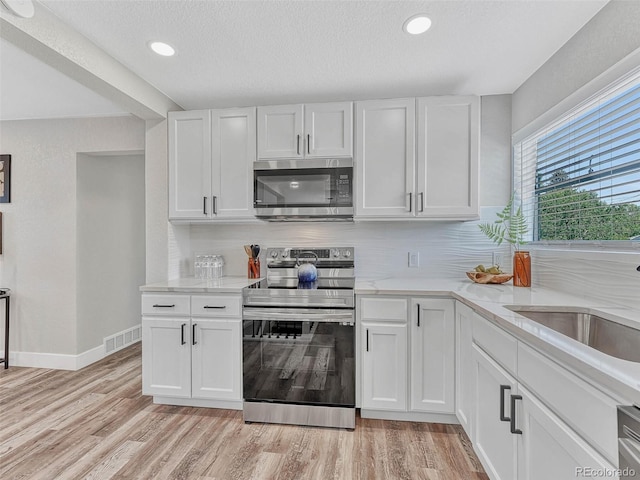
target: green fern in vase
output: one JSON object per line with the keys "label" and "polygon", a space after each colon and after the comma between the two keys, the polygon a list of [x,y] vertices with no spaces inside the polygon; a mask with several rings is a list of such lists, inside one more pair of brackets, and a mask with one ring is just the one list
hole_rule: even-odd
{"label": "green fern in vase", "polygon": [[520,206],[514,213],[513,208],[514,195],[512,195],[508,203],[502,211],[497,214],[498,219],[492,224],[487,223],[479,224],[479,228],[487,237],[498,245],[505,241],[515,246],[515,250],[518,251],[520,246],[526,243],[523,238],[528,232],[528,225]]}

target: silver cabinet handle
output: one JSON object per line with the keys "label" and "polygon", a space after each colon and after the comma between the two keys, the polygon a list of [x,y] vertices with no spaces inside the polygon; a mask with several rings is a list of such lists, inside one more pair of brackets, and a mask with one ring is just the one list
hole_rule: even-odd
{"label": "silver cabinet handle", "polygon": [[185,329],[186,323],[183,323],[181,326],[181,345],[185,345]]}
{"label": "silver cabinet handle", "polygon": [[298,133],[297,138],[297,154],[300,155],[300,136]]}
{"label": "silver cabinet handle", "polygon": [[217,196],[212,196],[212,206],[213,214],[216,215],[217,215]]}
{"label": "silver cabinet handle", "polygon": [[420,327],[421,308],[420,304],[417,304],[417,327]]}
{"label": "silver cabinet handle", "polygon": [[196,339],[196,329],[197,325],[195,322],[192,326],[192,345],[196,345],[197,344]]}
{"label": "silver cabinet handle", "polygon": [[205,195],[203,198],[203,214],[206,215],[207,215],[206,206],[207,198]]}
{"label": "silver cabinet handle", "polygon": [[155,304],[154,303],[153,308],[174,308],[175,306],[175,304]]}
{"label": "silver cabinet handle", "polygon": [[369,329],[366,329],[366,350],[368,353],[369,349]]}
{"label": "silver cabinet handle", "polygon": [[307,153],[310,154],[310,134],[307,134]]}
{"label": "silver cabinet handle", "polygon": [[412,192],[410,192],[408,193],[409,199],[409,212],[412,212],[413,196]]}
{"label": "silver cabinet handle", "polygon": [[424,212],[424,193],[422,192],[419,193],[420,199],[420,212]]}
{"label": "silver cabinet handle", "polygon": [[207,309],[224,309],[227,307],[225,306],[212,306],[206,305],[202,308]]}

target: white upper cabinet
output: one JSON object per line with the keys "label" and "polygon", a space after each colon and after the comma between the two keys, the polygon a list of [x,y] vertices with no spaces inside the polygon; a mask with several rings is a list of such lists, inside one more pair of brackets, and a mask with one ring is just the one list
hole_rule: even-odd
{"label": "white upper cabinet", "polygon": [[340,103],[308,104],[304,107],[305,142],[306,148],[305,153],[306,157],[351,157],[353,153],[353,106],[351,102],[342,102]]}
{"label": "white upper cabinet", "polygon": [[413,216],[413,195],[415,176],[415,98],[410,98],[356,102],[356,153],[355,162],[357,184],[356,203],[356,217],[404,218]]}
{"label": "white upper cabinet", "polygon": [[210,220],[234,218],[244,218],[253,216],[252,193],[252,168],[256,153],[255,107],[238,109],[208,110],[181,112],[169,112],[168,142],[169,146],[169,219]]}
{"label": "white upper cabinet", "polygon": [[212,194],[215,198],[215,204],[211,211],[212,216],[216,218],[233,218],[253,216],[253,172],[252,168],[256,153],[256,125],[255,108],[214,110],[211,111],[212,133]]}
{"label": "white upper cabinet", "polygon": [[353,153],[352,141],[353,135],[353,107],[351,102],[337,102],[335,103],[284,105],[258,107],[258,141],[257,150],[259,159],[334,157],[350,157]]}
{"label": "white upper cabinet", "polygon": [[474,96],[443,96],[416,99],[410,98],[357,102],[356,107],[356,148],[357,188],[356,219],[476,219],[479,213],[478,168],[479,157],[480,113],[479,98]]}
{"label": "white upper cabinet", "polygon": [[258,139],[257,143],[258,159],[287,158],[302,158],[304,150],[302,143],[304,134],[303,125],[303,105],[281,105],[279,106],[270,106],[258,107]]}
{"label": "white upper cabinet", "polygon": [[211,118],[209,110],[197,110],[199,111],[169,112],[168,119],[168,127],[169,195],[169,219],[208,219],[207,201],[211,196]]}
{"label": "white upper cabinet", "polygon": [[478,171],[480,123],[480,113],[479,98],[475,96],[441,96],[417,99],[418,125],[416,212],[418,216],[468,219],[477,218],[479,214]]}

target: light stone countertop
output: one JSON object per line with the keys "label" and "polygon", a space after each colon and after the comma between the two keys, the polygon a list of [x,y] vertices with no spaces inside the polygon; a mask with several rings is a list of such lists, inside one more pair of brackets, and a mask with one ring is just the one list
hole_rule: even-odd
{"label": "light stone countertop", "polygon": [[259,281],[261,279],[251,279],[241,276],[226,276],[215,280],[206,280],[193,277],[188,277],[150,284],[144,285],[139,288],[141,292],[189,293],[242,293],[242,289]]}
{"label": "light stone countertop", "polygon": [[451,297],[462,302],[481,315],[509,332],[525,343],[546,354],[593,385],[605,387],[621,402],[640,404],[640,363],[623,360],[607,355],[514,312],[506,308],[505,305],[535,306],[565,306],[587,308],[603,313],[612,320],[640,329],[640,311],[626,307],[608,304],[585,297],[577,296],[539,287],[526,288],[509,285],[482,285],[466,281],[411,278],[384,278],[380,279],[356,279],[355,295],[387,294],[391,295]]}

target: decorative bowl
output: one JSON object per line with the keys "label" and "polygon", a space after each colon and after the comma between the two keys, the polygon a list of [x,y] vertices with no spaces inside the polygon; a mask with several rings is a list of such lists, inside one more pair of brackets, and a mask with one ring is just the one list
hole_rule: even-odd
{"label": "decorative bowl", "polygon": [[497,274],[493,274],[484,272],[471,271],[465,273],[473,282],[483,284],[501,284],[506,282],[512,279],[513,275],[505,273]]}

